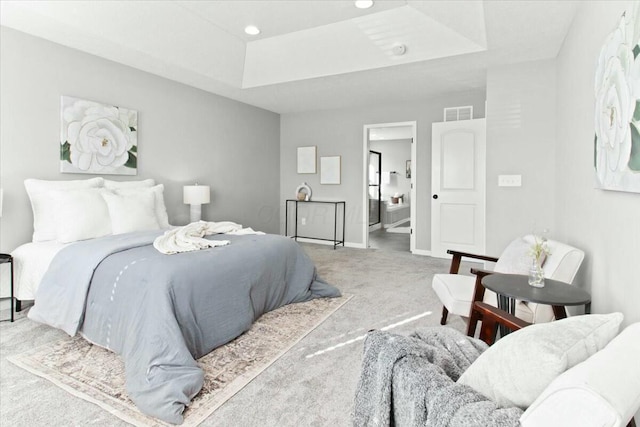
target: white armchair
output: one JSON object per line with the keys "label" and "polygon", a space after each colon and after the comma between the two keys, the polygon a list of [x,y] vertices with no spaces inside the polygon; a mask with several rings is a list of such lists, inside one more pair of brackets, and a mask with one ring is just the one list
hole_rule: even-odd
{"label": "white armchair", "polygon": [[[483,277],[494,272],[517,274],[527,274],[531,263],[531,258],[528,253],[535,240],[533,235],[529,235],[513,240],[498,258],[455,251],[447,251],[453,256],[449,274],[436,274],[431,285],[443,305],[441,324],[445,324],[449,313],[469,317],[477,286],[483,286],[479,283]],[[549,239],[547,243],[550,252],[543,264],[544,277],[571,284],[584,258],[584,252],[572,246]],[[547,305],[518,301],[515,312],[515,316],[529,323],[549,322],[554,319],[552,307]],[[493,271],[487,271],[479,269],[471,269],[475,276],[458,274],[459,269],[462,258],[469,258],[477,260],[497,262]],[[488,290],[484,294],[483,301],[497,307],[496,294]],[[475,325],[468,325],[475,330]]]}

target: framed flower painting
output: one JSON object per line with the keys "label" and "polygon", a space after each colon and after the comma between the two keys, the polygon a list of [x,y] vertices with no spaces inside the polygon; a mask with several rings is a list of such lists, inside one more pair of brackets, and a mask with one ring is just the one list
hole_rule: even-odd
{"label": "framed flower painting", "polygon": [[616,28],[608,36],[600,52],[596,69],[595,84],[595,124],[594,155],[597,187],[607,190],[614,190],[640,193],[640,23],[639,2],[634,2],[632,11],[627,10],[620,19]]}
{"label": "framed flower painting", "polygon": [[137,111],[62,95],[61,103],[60,172],[67,173],[137,175]]}

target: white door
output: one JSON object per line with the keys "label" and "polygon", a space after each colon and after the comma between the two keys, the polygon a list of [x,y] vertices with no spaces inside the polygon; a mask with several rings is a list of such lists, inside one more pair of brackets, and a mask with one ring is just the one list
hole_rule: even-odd
{"label": "white door", "polygon": [[432,232],[431,251],[434,257],[450,257],[446,253],[447,249],[479,254],[485,254],[485,204],[486,182],[486,119],[469,120],[437,123],[432,124],[432,189],[431,228]]}

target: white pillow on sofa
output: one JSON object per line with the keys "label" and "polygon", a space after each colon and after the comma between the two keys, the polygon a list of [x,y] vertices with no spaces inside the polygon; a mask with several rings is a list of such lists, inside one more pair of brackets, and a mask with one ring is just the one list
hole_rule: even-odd
{"label": "white pillow on sofa", "polygon": [[57,240],[57,225],[56,223],[58,216],[56,212],[57,202],[50,196],[52,191],[79,189],[86,188],[99,188],[104,186],[104,179],[99,177],[83,180],[57,181],[30,179],[25,180],[24,184],[32,206],[34,221],[34,225],[33,242]]}
{"label": "white pillow on sofa", "polygon": [[124,194],[104,193],[102,195],[107,206],[110,218],[113,234],[119,234],[137,231],[160,229],[155,212],[155,198],[153,192],[144,192],[125,195]]}
{"label": "white pillow on sofa", "polygon": [[107,207],[102,196],[108,190],[101,188],[84,188],[86,189],[50,191],[49,195],[55,204],[56,220],[56,240],[61,243],[69,243],[77,241],[100,237],[111,234],[111,223]]}
{"label": "white pillow on sofa", "polygon": [[163,184],[159,184],[152,187],[144,188],[124,188],[115,190],[115,194],[126,195],[131,195],[148,193],[152,193],[154,198],[154,207],[156,218],[160,228],[164,229],[170,227],[168,220],[168,216],[163,196],[164,186]]}
{"label": "white pillow on sofa", "polygon": [[523,414],[520,420],[522,427],[548,426],[553,427],[573,425],[606,427],[625,426],[640,406],[640,364],[637,357],[640,352],[640,323],[634,323],[625,329],[602,350],[562,374],[554,380]]}
{"label": "white pillow on sofa", "polygon": [[586,315],[572,317],[548,323],[534,324],[503,337],[482,354],[476,360],[463,374],[458,381],[471,387],[503,407],[517,406],[524,409],[530,406],[534,401],[554,379],[568,369],[583,361],[601,349],[616,336],[623,318],[621,312],[603,315]]}

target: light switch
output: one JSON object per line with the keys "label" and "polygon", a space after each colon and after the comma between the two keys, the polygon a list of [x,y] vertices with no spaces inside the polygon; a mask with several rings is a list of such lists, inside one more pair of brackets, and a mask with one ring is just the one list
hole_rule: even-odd
{"label": "light switch", "polygon": [[499,175],[498,178],[498,186],[501,187],[521,187],[522,185],[522,179],[521,175]]}

